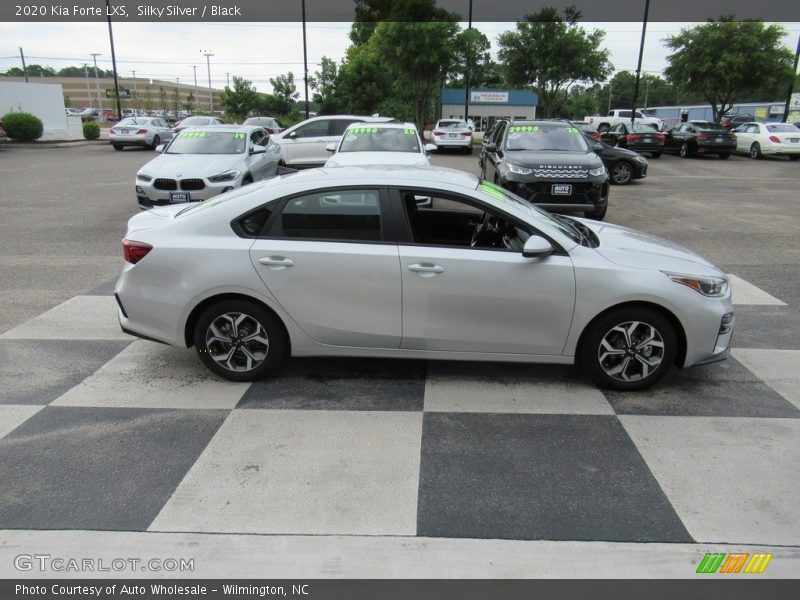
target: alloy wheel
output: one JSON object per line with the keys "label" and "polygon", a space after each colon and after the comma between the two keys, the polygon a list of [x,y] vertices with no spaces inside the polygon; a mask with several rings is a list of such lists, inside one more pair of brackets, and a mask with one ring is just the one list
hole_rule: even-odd
{"label": "alloy wheel", "polygon": [[632,176],[632,170],[629,164],[623,162],[615,165],[612,170],[611,176],[614,183],[619,184],[627,184],[631,180]]}
{"label": "alloy wheel", "polygon": [[615,380],[623,382],[630,382],[644,379],[657,370],[662,363],[664,358],[665,347],[664,340],[661,334],[654,326],[642,321],[629,321],[617,325],[608,331],[603,337],[598,347],[597,360],[605,374]]}
{"label": "alloy wheel", "polygon": [[210,357],[221,367],[229,371],[238,372],[248,372],[260,366],[268,356],[270,343],[266,331],[259,321],[247,314],[236,312],[228,312],[216,317],[208,326],[205,337],[206,347]]}

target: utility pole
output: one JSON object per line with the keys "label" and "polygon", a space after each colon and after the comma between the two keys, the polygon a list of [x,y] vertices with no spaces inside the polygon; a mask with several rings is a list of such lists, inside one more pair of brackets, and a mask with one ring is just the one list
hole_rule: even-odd
{"label": "utility pole", "polygon": [[204,52],[204,56],[206,57],[207,61],[208,80],[209,96],[209,103],[210,111],[213,112],[213,97],[211,84],[210,61],[210,57],[214,56],[214,53]]}
{"label": "utility pole", "polygon": [[91,106],[91,96],[89,83],[88,72],[88,65],[87,63],[83,63],[84,68],[85,72],[85,78],[86,86],[87,98],[89,105],[90,108]]}
{"label": "utility pole", "polygon": [[97,57],[103,55],[98,53],[92,53],[91,55],[94,61],[95,76],[96,86],[96,91],[98,102],[98,109],[100,112],[100,118],[102,121],[102,104],[100,96],[99,80],[97,66]]}
{"label": "utility pole", "polygon": [[612,82],[610,79],[609,83],[609,87],[608,106],[607,111],[609,114],[611,110],[612,90]]}
{"label": "utility pole", "polygon": [[794,81],[796,77],[798,65],[798,61],[800,58],[800,36],[798,36],[798,41],[796,53],[795,55],[794,66],[788,90],[787,97],[784,109],[783,122],[787,122],[789,113],[789,110],[794,88]]}
{"label": "utility pole", "polygon": [[19,49],[25,81],[27,83],[29,82],[26,65],[23,50],[21,46]]}
{"label": "utility pole", "polygon": [[304,77],[305,99],[305,118],[308,119],[309,117],[308,82],[308,70],[307,53],[306,30],[306,21],[305,0],[302,0],[302,20],[303,42],[304,68]]}
{"label": "utility pole", "polygon": [[[468,33],[467,46],[466,64],[465,77],[465,93],[464,116],[465,122],[467,122],[469,109],[470,91],[470,70],[471,66],[470,62],[471,58],[471,41]],[[471,31],[472,27],[472,16],[473,2],[470,0],[469,5],[469,18],[467,31]],[[417,124],[421,127],[423,124]]]}
{"label": "utility pole", "polygon": [[139,110],[139,105],[138,88],[136,78],[136,71],[132,70],[134,82],[134,87],[135,103],[137,111]]}
{"label": "utility pole", "polygon": [[226,79],[227,83],[226,84],[229,89],[230,87],[230,73],[227,73],[226,71]]}
{"label": "utility pole", "polygon": [[121,106],[118,77],[116,64],[115,51],[111,19],[111,13],[109,4],[109,0],[105,0],[109,34],[112,62],[112,68],[114,83],[115,95],[117,111],[117,119],[122,120]]}
{"label": "utility pole", "polygon": [[194,103],[198,103],[198,100],[197,73],[196,72],[197,67],[196,65],[192,65],[192,66],[194,73],[194,101],[193,105],[192,110],[194,110]]}
{"label": "utility pole", "polygon": [[645,10],[643,20],[641,39],[640,46],[637,69],[632,109],[631,110],[631,130],[633,130],[633,126],[635,122],[636,106],[638,97],[641,69],[648,17],[650,0],[645,0]]}

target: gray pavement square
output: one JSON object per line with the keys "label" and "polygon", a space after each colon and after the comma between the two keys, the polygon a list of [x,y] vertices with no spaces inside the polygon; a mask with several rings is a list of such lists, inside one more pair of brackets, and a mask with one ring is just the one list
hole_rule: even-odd
{"label": "gray pavement square", "polygon": [[734,358],[730,357],[724,362],[678,370],[673,368],[655,387],[636,393],[606,391],[606,396],[617,414],[680,416],[754,417],[767,418],[800,418],[800,410],[768,386],[759,378]]}
{"label": "gray pavement square", "polygon": [[33,404],[46,405],[82,381],[126,348],[130,342],[122,340],[20,340],[0,339],[0,404]]}
{"label": "gray pavement square", "polygon": [[47,406],[0,440],[0,528],[35,529],[145,530],[154,518],[225,419],[227,411],[191,411],[117,408],[80,408]]}
{"label": "gray pavement square", "polygon": [[553,415],[424,413],[417,528],[419,536],[522,539],[692,542],[691,537],[616,416],[594,415]]}
{"label": "gray pavement square", "polygon": [[295,358],[285,361],[280,372],[269,378],[253,383],[240,400],[237,408],[333,410],[407,411],[422,411],[425,389],[426,365],[424,361],[404,360],[337,358]]}

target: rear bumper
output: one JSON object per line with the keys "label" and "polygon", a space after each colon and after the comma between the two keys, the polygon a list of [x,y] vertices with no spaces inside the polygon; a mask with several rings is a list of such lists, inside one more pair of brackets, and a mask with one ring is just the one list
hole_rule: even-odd
{"label": "rear bumper", "polygon": [[696,143],[696,153],[709,153],[713,154],[726,153],[732,153],[736,151],[737,147],[735,143],[731,144],[718,144],[710,143],[704,144]]}
{"label": "rear bumper", "polygon": [[430,142],[439,147],[471,147],[473,143],[473,140],[472,136],[468,137],[450,138],[443,136],[433,136]]}
{"label": "rear bumper", "polygon": [[762,145],[761,149],[762,155],[783,155],[787,156],[794,155],[800,155],[800,143],[795,144],[778,144]]}

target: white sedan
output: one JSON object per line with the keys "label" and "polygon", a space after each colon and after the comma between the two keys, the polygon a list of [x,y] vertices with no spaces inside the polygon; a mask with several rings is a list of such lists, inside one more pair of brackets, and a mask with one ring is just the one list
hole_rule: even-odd
{"label": "white sedan", "polygon": [[350,125],[345,131],[340,142],[329,144],[326,149],[334,154],[326,161],[325,167],[389,164],[420,166],[430,166],[427,152],[437,150],[433,144],[422,145],[417,129],[412,123],[361,123]]}
{"label": "white sedan", "polygon": [[431,140],[437,149],[452,148],[457,148],[462,150],[469,154],[472,154],[473,136],[473,132],[469,127],[466,121],[462,119],[442,119],[437,122],[431,135]]}
{"label": "white sedan", "polygon": [[204,200],[250,183],[275,176],[280,158],[280,148],[270,140],[269,134],[262,127],[240,126],[215,126],[204,128],[194,128],[181,131],[167,147],[159,146],[160,155],[142,167],[136,175],[135,190],[140,208],[145,209],[155,206]]}
{"label": "white sedan", "polygon": [[150,147],[154,149],[163,142],[168,142],[173,136],[172,130],[163,119],[156,117],[129,117],[120,121],[109,130],[109,141],[115,150],[120,151],[126,146],[141,146]]}
{"label": "white sedan", "polygon": [[761,158],[761,156],[774,155],[786,156],[793,161],[800,159],[800,129],[794,125],[786,123],[767,123],[749,122],[739,126],[732,131],[736,134],[737,144],[736,152],[746,153],[753,159]]}

